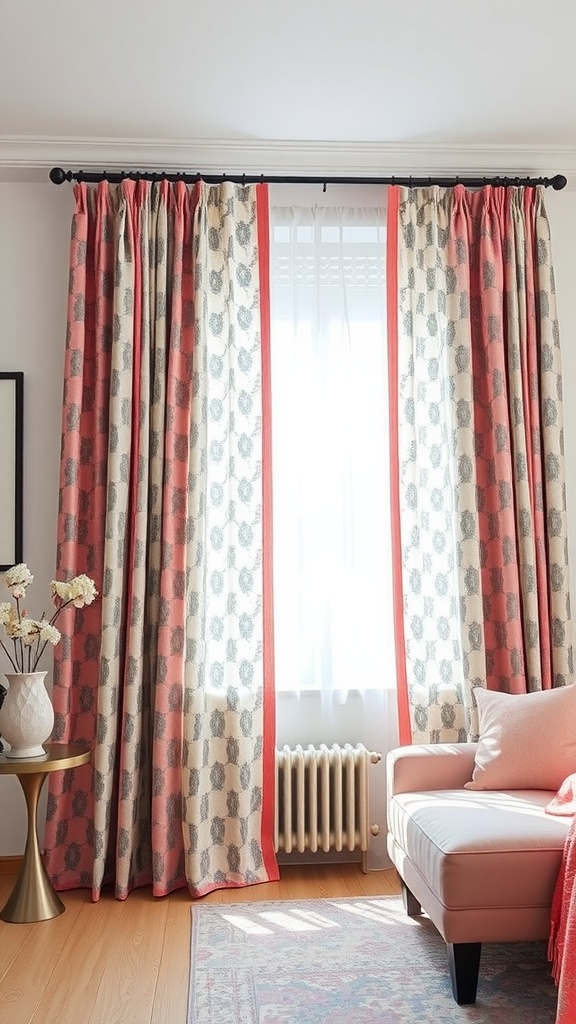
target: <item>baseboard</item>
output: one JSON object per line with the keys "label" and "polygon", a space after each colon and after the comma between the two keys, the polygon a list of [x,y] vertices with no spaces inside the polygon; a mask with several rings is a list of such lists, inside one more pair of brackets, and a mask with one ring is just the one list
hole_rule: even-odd
{"label": "baseboard", "polygon": [[16,855],[14,856],[0,856],[0,876],[18,874],[22,863],[22,855]]}

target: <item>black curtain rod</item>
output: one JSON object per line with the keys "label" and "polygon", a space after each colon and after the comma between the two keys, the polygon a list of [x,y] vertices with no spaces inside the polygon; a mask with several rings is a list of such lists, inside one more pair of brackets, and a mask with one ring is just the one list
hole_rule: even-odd
{"label": "black curtain rod", "polygon": [[228,181],[238,184],[280,183],[293,184],[320,184],[325,187],[329,184],[359,184],[396,185],[410,187],[433,186],[452,187],[458,184],[472,188],[480,188],[487,185],[503,187],[510,186],[531,186],[542,185],[559,191],[567,185],[567,178],[560,174],[550,177],[530,177],[486,176],[482,177],[386,176],[379,177],[319,176],[314,177],[235,174],[204,174],[200,173],[139,171],[91,172],[65,170],[55,167],[49,173],[51,182],[58,185],[73,181],[91,183],[107,182],[118,183],[124,180],[159,182],[165,180],[172,182],[182,181],[186,184],[193,184],[202,180],[209,184],[218,184]]}

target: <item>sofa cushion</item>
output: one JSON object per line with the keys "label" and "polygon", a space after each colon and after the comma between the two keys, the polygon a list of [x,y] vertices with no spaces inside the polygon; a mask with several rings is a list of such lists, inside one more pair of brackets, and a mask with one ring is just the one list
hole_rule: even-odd
{"label": "sofa cushion", "polygon": [[452,910],[484,908],[550,907],[565,840],[571,819],[549,816],[544,809],[553,794],[549,791],[472,792],[453,790],[399,794],[392,798],[388,806],[389,829],[400,847],[444,906]]}
{"label": "sofa cushion", "polygon": [[508,694],[478,688],[474,690],[479,714],[479,739],[472,779],[465,788],[475,790],[530,789],[557,790],[568,775],[576,771],[576,684],[565,687],[525,694]]}

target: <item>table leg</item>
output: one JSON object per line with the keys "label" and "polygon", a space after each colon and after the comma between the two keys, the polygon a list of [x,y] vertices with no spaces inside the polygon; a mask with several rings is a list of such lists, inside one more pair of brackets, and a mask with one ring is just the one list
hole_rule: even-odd
{"label": "table leg", "polygon": [[51,919],[64,912],[65,906],[54,890],[42,862],[37,833],[37,813],[39,796],[47,774],[45,772],[18,775],[26,800],[28,819],[28,828],[26,846],[20,872],[10,897],[0,913],[0,918],[6,922],[17,923],[35,922]]}

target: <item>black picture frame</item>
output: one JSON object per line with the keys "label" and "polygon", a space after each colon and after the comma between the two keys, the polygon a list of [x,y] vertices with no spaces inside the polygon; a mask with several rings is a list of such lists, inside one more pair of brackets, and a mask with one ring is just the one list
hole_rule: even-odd
{"label": "black picture frame", "polygon": [[0,436],[6,439],[6,450],[0,457],[0,477],[2,481],[0,488],[0,571],[4,571],[23,561],[23,460],[24,428],[24,375],[23,371],[7,372],[0,371]]}

